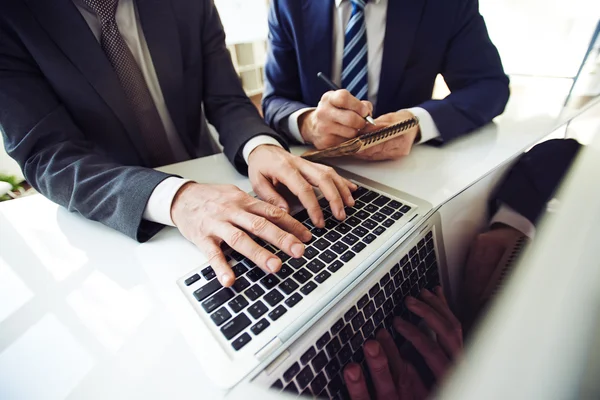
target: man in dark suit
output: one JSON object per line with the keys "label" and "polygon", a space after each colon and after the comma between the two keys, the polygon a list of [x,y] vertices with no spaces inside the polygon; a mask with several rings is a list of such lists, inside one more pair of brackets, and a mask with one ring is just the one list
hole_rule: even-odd
{"label": "man in dark suit", "polygon": [[[350,191],[354,186],[329,168],[307,162],[286,152],[286,140],[265,125],[242,89],[226,48],[223,28],[212,0],[14,0],[0,2],[0,124],[7,152],[19,163],[28,182],[51,200],[90,219],[99,221],[140,241],[146,241],[164,225],[174,225],[206,254],[221,282],[228,286],[235,280],[220,248],[223,241],[269,272],[276,272],[281,266],[281,259],[258,245],[244,232],[250,232],[275,245],[290,256],[300,257],[311,236],[307,229],[286,213],[288,206],[273,186],[281,182],[299,197],[317,226],[324,226],[323,216],[312,188],[317,185],[329,200],[337,218],[344,218],[344,205],[354,204]],[[241,173],[248,173],[256,193],[268,202],[256,200],[232,186],[200,184],[165,174],[150,168],[215,153],[217,149],[209,134],[207,120],[217,128],[227,157]]]}
{"label": "man in dark suit", "polygon": [[[508,79],[504,73],[498,53],[488,36],[484,20],[478,12],[478,0],[322,0],[272,0],[269,17],[269,48],[266,66],[266,88],[263,104],[265,119],[271,127],[302,143],[309,142],[319,149],[329,147],[356,136],[365,125],[364,117],[372,113],[378,125],[388,125],[416,115],[420,121],[420,132],[406,135],[369,150],[361,156],[368,159],[384,159],[395,158],[408,154],[413,144],[430,140],[447,141],[473,130],[489,122],[503,111],[509,96]],[[442,100],[432,100],[431,96],[437,74],[442,74],[452,94]],[[333,82],[347,90],[330,91],[317,77],[318,72],[331,75]]]}

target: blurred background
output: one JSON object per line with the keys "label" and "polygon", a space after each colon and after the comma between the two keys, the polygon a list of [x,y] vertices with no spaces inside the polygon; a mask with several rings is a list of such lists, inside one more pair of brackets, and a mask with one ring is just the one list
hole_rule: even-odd
{"label": "blurred background", "polygon": [[[600,0],[480,0],[480,11],[486,21],[491,38],[498,48],[506,71],[511,79],[511,92],[514,97],[525,91],[535,93],[536,106],[543,110],[551,110],[554,115],[558,106],[561,115],[576,113],[600,95]],[[268,0],[214,0],[222,19],[227,36],[227,45],[237,72],[245,90],[259,109],[263,88],[263,70],[266,52]],[[0,181],[8,182],[13,190],[7,194],[0,193],[0,201],[27,193],[27,185],[20,185],[23,179],[17,164],[8,157],[1,145],[0,152]],[[432,97],[441,99],[449,93],[442,77],[439,77]],[[558,102],[553,93],[570,93]],[[600,116],[595,116],[590,123],[600,123]]]}

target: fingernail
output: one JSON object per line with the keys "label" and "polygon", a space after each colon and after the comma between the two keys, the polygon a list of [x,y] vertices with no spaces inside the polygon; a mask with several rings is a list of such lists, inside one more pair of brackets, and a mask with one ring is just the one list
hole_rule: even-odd
{"label": "fingernail", "polygon": [[416,300],[411,296],[408,296],[406,299],[406,304],[410,305],[414,305],[416,304]]}
{"label": "fingernail", "polygon": [[292,253],[295,258],[299,258],[303,255],[304,249],[304,245],[297,243],[293,245],[292,245],[291,249]]}
{"label": "fingernail", "polygon": [[230,274],[226,273],[223,273],[221,276],[221,281],[223,285],[223,286],[227,286],[231,284],[232,282],[231,283],[232,278]]}
{"label": "fingernail", "polygon": [[375,341],[371,341],[367,343],[366,343],[364,347],[366,353],[373,358],[378,356],[380,353],[380,348],[379,344]]}
{"label": "fingernail", "polygon": [[277,270],[279,266],[279,260],[276,258],[270,258],[267,262],[267,268],[273,273],[277,272]]}
{"label": "fingernail", "polygon": [[342,209],[340,210],[338,210],[338,217],[341,221],[342,220],[346,218],[346,214],[344,210]]}
{"label": "fingernail", "polygon": [[426,296],[430,296],[433,294],[427,289],[423,289],[421,292],[421,294]]}
{"label": "fingernail", "polygon": [[354,382],[358,382],[361,377],[361,370],[359,366],[354,364],[349,366],[346,371],[349,378]]}
{"label": "fingernail", "polygon": [[355,201],[352,196],[348,196],[347,198],[347,202],[350,206],[354,206],[355,205]]}
{"label": "fingernail", "polygon": [[325,226],[325,222],[323,218],[319,218],[317,221],[317,225],[322,228]]}
{"label": "fingernail", "polygon": [[303,241],[306,242],[310,241],[312,239],[312,235],[310,231],[305,231],[305,233],[303,235]]}

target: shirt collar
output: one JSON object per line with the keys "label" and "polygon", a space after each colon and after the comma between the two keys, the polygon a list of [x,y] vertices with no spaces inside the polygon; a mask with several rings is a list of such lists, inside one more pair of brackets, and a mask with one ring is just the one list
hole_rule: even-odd
{"label": "shirt collar", "polygon": [[[335,6],[338,7],[345,1],[351,1],[349,0],[335,0]],[[382,0],[369,0],[369,3],[372,3],[377,4]]]}

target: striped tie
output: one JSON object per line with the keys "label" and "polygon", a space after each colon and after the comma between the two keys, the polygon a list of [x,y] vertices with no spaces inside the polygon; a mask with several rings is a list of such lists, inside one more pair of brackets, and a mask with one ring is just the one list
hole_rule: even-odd
{"label": "striped tie", "polygon": [[342,86],[358,99],[362,100],[366,100],[368,95],[368,76],[367,72],[368,66],[368,61],[367,38],[364,9],[368,0],[351,0],[352,6],[352,13],[345,32],[345,43],[343,55],[342,82]]}

